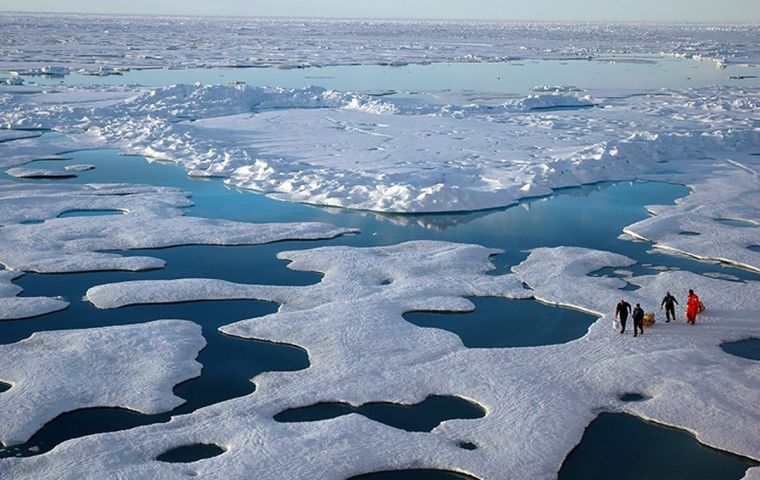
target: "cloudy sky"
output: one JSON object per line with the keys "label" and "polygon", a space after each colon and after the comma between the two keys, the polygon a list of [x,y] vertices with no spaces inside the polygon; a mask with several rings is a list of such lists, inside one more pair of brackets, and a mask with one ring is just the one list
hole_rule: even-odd
{"label": "cloudy sky", "polygon": [[73,12],[106,13],[270,16],[455,19],[534,20],[596,21],[601,20],[627,21],[742,22],[760,22],[760,0],[503,0],[119,0],[1,0],[0,11]]}

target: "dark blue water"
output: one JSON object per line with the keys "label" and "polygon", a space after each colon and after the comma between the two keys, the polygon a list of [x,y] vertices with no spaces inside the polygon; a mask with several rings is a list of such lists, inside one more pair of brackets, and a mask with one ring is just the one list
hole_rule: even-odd
{"label": "dark blue water", "polygon": [[469,299],[475,304],[475,310],[468,313],[410,312],[403,315],[406,320],[420,327],[438,328],[450,331],[458,335],[465,346],[472,348],[524,347],[565,343],[583,336],[597,317],[578,311],[544,304],[534,300],[519,300],[491,297],[473,297]]}
{"label": "dark blue water", "polygon": [[177,447],[163,453],[156,458],[159,461],[173,463],[187,463],[217,456],[225,452],[224,448],[211,444],[196,444]]}
{"label": "dark blue water", "polygon": [[478,480],[477,478],[466,474],[442,470],[424,469],[412,469],[408,470],[389,471],[370,473],[351,477],[347,480]]}
{"label": "dark blue water", "polygon": [[404,405],[385,402],[372,402],[357,407],[344,403],[332,402],[320,403],[309,406],[285,410],[274,417],[276,421],[288,423],[293,422],[309,422],[334,418],[352,413],[357,413],[371,419],[393,427],[409,431],[423,431],[430,432],[443,421],[453,419],[465,419],[482,418],[486,412],[482,407],[461,398],[448,396],[429,396],[424,401],[414,405]]}
{"label": "dark blue water", "polygon": [[57,218],[79,217],[86,216],[99,216],[120,215],[126,213],[122,210],[102,209],[93,209],[91,210],[71,210],[63,212]]}
{"label": "dark blue water", "polygon": [[568,456],[559,473],[559,480],[608,480],[612,478],[619,480],[663,479],[676,480],[724,480],[741,479],[748,467],[757,466],[758,462],[703,446],[691,435],[682,431],[647,422],[630,415],[618,413],[603,413],[594,420],[587,429],[580,443]]}
{"label": "dark blue water", "polygon": [[760,361],[760,339],[754,338],[735,342],[725,343],[721,344],[721,348],[728,353],[740,357]]}
{"label": "dark blue water", "polygon": [[[309,365],[306,353],[298,347],[226,337],[216,330],[221,325],[274,312],[276,305],[252,301],[228,301],[128,307],[112,310],[98,310],[80,299],[89,287],[105,283],[129,280],[195,277],[220,278],[236,282],[299,285],[315,284],[321,277],[317,273],[292,271],[276,257],[277,252],[340,244],[360,246],[387,245],[415,239],[430,239],[474,243],[507,250],[493,259],[499,273],[504,273],[527,256],[527,249],[542,246],[575,245],[618,252],[650,265],[665,265],[701,273],[716,272],[729,273],[742,279],[759,278],[755,273],[661,254],[647,254],[650,244],[617,239],[623,227],[647,216],[643,205],[669,203],[689,192],[684,186],[644,182],[601,184],[561,190],[551,197],[527,201],[515,207],[465,213],[429,215],[388,215],[277,202],[259,194],[227,188],[220,180],[189,179],[181,168],[164,164],[148,164],[143,158],[118,156],[115,150],[69,152],[70,160],[33,162],[32,167],[59,168],[69,164],[93,163],[97,168],[64,182],[126,182],[173,186],[191,192],[195,206],[186,209],[186,214],[255,222],[324,221],[340,226],[362,229],[362,234],[323,241],[299,241],[236,247],[190,246],[123,252],[127,255],[147,255],[165,259],[167,268],[143,272],[103,272],[54,275],[26,274],[17,281],[27,295],[63,296],[73,304],[66,310],[26,320],[0,322],[0,343],[13,343],[39,331],[138,323],[160,318],[186,318],[201,325],[208,344],[197,359],[205,366],[201,377],[176,386],[175,393],[189,401],[172,413],[148,416],[119,409],[88,409],[64,414],[47,425],[25,445],[0,451],[0,456],[43,453],[67,438],[168,420],[171,416],[252,392],[256,387],[248,380],[262,371],[303,369]],[[516,317],[528,317],[528,301],[515,310]],[[637,273],[652,273],[651,268],[640,265],[627,268]],[[577,313],[555,308],[563,321]],[[547,332],[542,341],[555,344],[561,333],[554,337]],[[386,477],[391,478],[434,478],[418,472],[412,477]],[[458,418],[457,408],[451,408],[446,418]],[[398,415],[399,425],[411,425]],[[474,333],[464,328],[462,336]],[[660,472],[655,464],[650,472]]]}

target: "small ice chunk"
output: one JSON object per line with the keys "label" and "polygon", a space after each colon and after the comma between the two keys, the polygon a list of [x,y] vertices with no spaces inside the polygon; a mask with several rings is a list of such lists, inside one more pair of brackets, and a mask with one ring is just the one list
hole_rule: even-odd
{"label": "small ice chunk", "polygon": [[67,171],[86,171],[90,170],[95,169],[95,166],[91,164],[76,164],[74,165],[68,165],[63,168]]}

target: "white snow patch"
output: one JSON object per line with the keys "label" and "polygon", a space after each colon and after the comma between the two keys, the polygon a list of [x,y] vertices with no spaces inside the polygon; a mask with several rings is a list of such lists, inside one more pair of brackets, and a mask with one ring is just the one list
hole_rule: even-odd
{"label": "white snow patch", "polygon": [[68,165],[63,168],[67,171],[77,171],[75,172],[84,171],[88,171],[96,168],[95,167],[95,166],[91,164],[77,164],[73,165]]}
{"label": "white snow patch", "polygon": [[190,322],[178,320],[162,320],[143,324],[77,330],[36,332],[26,339],[10,345],[0,345],[0,379],[13,387],[0,396],[0,441],[6,446],[22,444],[47,422],[64,412],[91,407],[121,407],[149,414],[159,413],[170,410],[185,402],[172,393],[173,385],[200,375],[201,365],[193,359],[205,345],[200,326]]}
{"label": "white snow patch", "polygon": [[16,167],[7,170],[5,173],[10,176],[20,178],[70,178],[77,176],[69,171],[46,169],[39,169]]}
{"label": "white snow patch", "polygon": [[0,320],[5,320],[18,319],[32,317],[49,313],[64,309],[70,304],[60,298],[40,297],[22,297],[16,296],[22,292],[22,288],[12,283],[13,280],[23,275],[18,272],[11,272],[0,269]]}

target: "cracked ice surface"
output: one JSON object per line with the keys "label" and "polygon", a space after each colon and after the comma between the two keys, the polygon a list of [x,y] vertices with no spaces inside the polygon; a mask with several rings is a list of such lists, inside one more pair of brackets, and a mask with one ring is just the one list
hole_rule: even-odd
{"label": "cracked ice surface", "polygon": [[[760,244],[760,229],[744,229],[714,221],[714,215],[760,223],[757,213],[760,130],[760,88],[721,87],[643,92],[627,95],[599,90],[592,95],[577,88],[539,86],[527,96],[497,105],[435,104],[368,96],[313,87],[293,89],[234,86],[178,85],[155,89],[109,88],[107,98],[95,88],[59,87],[38,94],[12,95],[0,107],[0,122],[10,127],[56,128],[69,132],[71,145],[120,147],[128,152],[183,164],[192,176],[224,176],[229,184],[261,191],[282,200],[389,212],[435,212],[482,209],[508,205],[522,198],[551,193],[552,189],[602,181],[649,179],[690,185],[697,196],[671,208],[650,207],[660,218],[633,226],[628,233],[646,237],[663,248],[760,269],[757,254],[746,247]],[[691,224],[702,237],[686,237],[668,229],[677,224]],[[26,157],[14,154],[17,141],[6,145],[15,164]],[[730,196],[720,185],[729,183]],[[711,207],[696,208],[706,200]]]}
{"label": "cracked ice surface", "polygon": [[19,297],[18,294],[22,292],[22,288],[12,283],[13,280],[23,275],[18,272],[11,272],[0,269],[0,320],[5,320],[25,318],[41,315],[64,309],[69,305],[66,301],[57,298],[43,297]]}
{"label": "cracked ice surface", "polygon": [[[128,257],[102,251],[163,247],[192,244],[226,245],[257,244],[293,239],[316,239],[331,238],[351,231],[316,222],[257,224],[183,216],[180,207],[192,205],[185,193],[173,188],[118,184],[58,185],[0,182],[0,262],[8,269],[49,273],[106,270],[141,270],[164,267],[163,260],[151,257]],[[55,218],[67,210],[121,210],[125,214],[93,217]],[[45,220],[41,223],[18,223],[30,220]]]}
{"label": "cracked ice surface", "polygon": [[620,53],[663,53],[697,59],[714,59],[721,63],[760,63],[756,25],[642,24],[491,22],[352,20],[167,17],[5,14],[0,15],[0,30],[6,33],[1,69],[42,69],[55,59],[53,67],[65,72],[63,65],[92,75],[117,74],[118,69],[148,67],[269,66],[284,68],[311,66],[367,64],[402,65],[411,63],[503,61],[513,59],[577,58]]}
{"label": "cracked ice surface", "polygon": [[201,374],[201,366],[194,358],[205,345],[200,326],[190,322],[179,320],[162,320],[149,323],[78,330],[36,332],[26,339],[10,345],[0,345],[0,380],[13,386],[0,396],[0,442],[7,446],[23,443],[47,422],[64,412],[91,407],[122,407],[148,414],[167,412],[185,401],[172,393],[173,386]]}
{"label": "cracked ice surface", "polygon": [[[277,313],[221,327],[226,334],[300,345],[309,352],[311,367],[298,372],[268,372],[255,377],[256,393],[175,417],[170,423],[74,439],[39,457],[0,460],[0,472],[19,478],[76,478],[80,475],[167,478],[187,473],[222,479],[245,475],[254,469],[260,478],[343,478],[366,471],[427,467],[464,471],[481,478],[553,478],[598,411],[618,410],[694,432],[703,443],[753,458],[760,459],[757,402],[760,385],[760,366],[755,362],[729,355],[719,348],[720,343],[760,335],[757,317],[760,284],[729,282],[681,271],[627,278],[642,288],[625,296],[650,310],[665,290],[680,292],[689,286],[701,294],[709,309],[692,328],[681,323],[657,324],[638,339],[612,331],[610,318],[625,281],[586,275],[605,266],[623,268],[634,262],[620,255],[574,247],[538,248],[509,275],[488,276],[490,248],[441,242],[418,241],[387,247],[365,248],[333,247],[282,253],[281,258],[294,260],[289,267],[326,273],[319,285],[300,287],[248,286],[215,280],[192,279],[111,284],[90,289],[87,297],[102,308],[137,303],[247,296],[284,302]],[[408,310],[467,310],[473,306],[464,296],[495,295],[521,299],[533,294],[544,302],[570,305],[600,315],[583,338],[561,345],[503,349],[467,349],[455,334],[443,330],[415,327],[400,316]],[[374,401],[417,403],[430,394],[461,396],[483,405],[488,415],[479,419],[445,421],[430,434],[401,431],[354,414],[317,422],[281,424],[271,418],[280,411],[328,400],[358,404]],[[153,461],[157,455],[173,447],[194,443],[215,443],[229,450],[222,455],[191,465],[176,465]],[[634,391],[652,398],[643,402],[623,403],[618,396]],[[461,440],[478,444],[478,450],[466,451],[456,446]],[[293,450],[310,461],[293,461]],[[524,280],[533,290],[521,288]]]}

